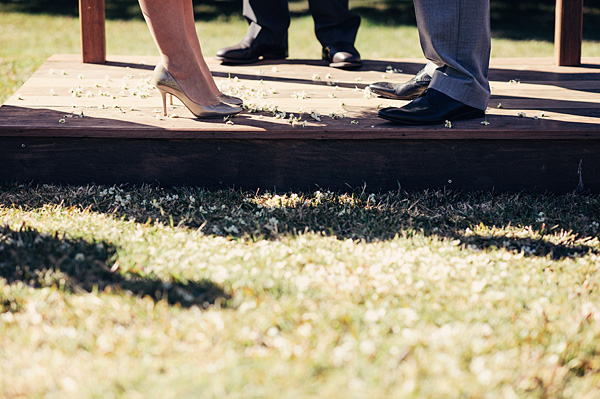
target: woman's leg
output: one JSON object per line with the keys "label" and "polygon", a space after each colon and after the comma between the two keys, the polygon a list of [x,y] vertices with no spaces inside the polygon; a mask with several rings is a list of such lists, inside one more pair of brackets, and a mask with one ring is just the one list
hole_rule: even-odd
{"label": "woman's leg", "polygon": [[193,7],[193,0],[183,0],[184,4],[185,24],[188,40],[195,55],[196,60],[207,82],[208,82],[212,92],[216,95],[220,94],[219,90],[206,63],[201,50],[200,42],[199,42],[195,27],[195,23]]}
{"label": "woman's leg", "polygon": [[188,35],[186,27],[186,3],[190,0],[139,0],[140,5],[148,26],[161,55],[161,61],[163,65],[177,81],[188,97],[195,102],[202,105],[208,105],[219,103],[213,88],[214,82],[211,76],[207,77],[199,66],[193,46],[188,39]]}

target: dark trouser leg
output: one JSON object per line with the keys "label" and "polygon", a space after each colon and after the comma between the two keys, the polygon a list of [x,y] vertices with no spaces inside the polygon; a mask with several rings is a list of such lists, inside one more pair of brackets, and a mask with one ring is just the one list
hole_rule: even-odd
{"label": "dark trouser leg", "polygon": [[241,64],[257,62],[261,59],[285,59],[288,55],[288,48],[287,31],[290,21],[288,5],[287,0],[243,0],[243,14],[250,24],[246,35],[238,44],[218,50],[216,56],[224,62]]}
{"label": "dark trouser leg", "polygon": [[490,0],[414,0],[417,23],[421,45],[425,56],[430,61],[426,67],[432,77],[429,87],[421,96],[400,108],[391,107],[380,109],[377,116],[397,123],[413,125],[425,125],[443,123],[450,127],[453,120],[484,118],[490,92],[488,77],[491,38],[490,31]]}
{"label": "dark trouser leg", "polygon": [[489,0],[414,0],[415,9],[420,39],[425,57],[438,67],[432,74],[432,80],[429,87],[443,93],[456,100],[475,108],[482,109],[486,108],[490,94],[488,76],[491,40],[490,27],[490,5]]}
{"label": "dark trouser leg", "polygon": [[354,44],[361,19],[358,15],[349,10],[348,0],[309,0],[309,5],[315,24],[315,33],[320,43],[324,46],[339,43],[347,43]]}
{"label": "dark trouser leg", "polygon": [[287,37],[287,33],[290,23],[290,18],[288,4],[287,0],[243,0],[243,16],[247,19],[250,25],[246,36],[255,39],[257,38],[266,45],[284,48],[288,48]]}

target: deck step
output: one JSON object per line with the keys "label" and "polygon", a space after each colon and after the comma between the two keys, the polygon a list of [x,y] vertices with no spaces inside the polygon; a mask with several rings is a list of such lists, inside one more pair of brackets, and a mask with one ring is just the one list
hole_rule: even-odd
{"label": "deck step", "polygon": [[226,93],[243,97],[250,108],[228,122],[221,119],[195,119],[177,100],[165,119],[160,96],[149,81],[157,57],[112,56],[106,64],[82,64],[79,55],[53,55],[0,109],[0,179],[79,184],[159,183],[163,185],[190,185],[252,189],[303,190],[318,189],[347,190],[365,186],[370,190],[449,188],[463,190],[530,191],[570,192],[576,190],[600,191],[600,58],[583,59],[582,67],[555,67],[551,58],[492,59],[490,76],[493,93],[486,120],[452,121],[452,126],[402,127],[377,118],[378,107],[400,106],[406,102],[379,98],[364,90],[369,83],[382,80],[405,82],[422,67],[422,59],[367,61],[360,71],[344,71],[331,68],[316,60],[287,60],[232,67],[208,60],[218,85]]}

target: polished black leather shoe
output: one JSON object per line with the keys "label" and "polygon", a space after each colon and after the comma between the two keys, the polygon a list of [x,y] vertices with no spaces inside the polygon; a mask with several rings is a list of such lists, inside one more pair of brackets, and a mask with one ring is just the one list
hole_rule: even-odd
{"label": "polished black leather shoe", "polygon": [[342,69],[357,69],[362,67],[362,61],[359,53],[356,49],[353,44],[349,43],[341,42],[335,44],[324,46],[322,50],[322,59],[328,62],[330,67]]}
{"label": "polished black leather shoe", "polygon": [[428,87],[432,77],[425,72],[424,68],[411,79],[404,83],[376,82],[368,86],[372,92],[378,94],[379,96],[391,99],[406,100],[411,100],[416,98],[424,92]]}
{"label": "polished black leather shoe", "polygon": [[[235,64],[248,64],[257,62],[261,59],[284,59],[288,57],[288,47],[266,44],[258,38],[246,37],[243,40],[235,45],[218,50],[216,54],[218,60],[220,60],[224,63]],[[287,44],[287,37],[282,42]]]}
{"label": "polished black leather shoe", "polygon": [[485,118],[485,110],[481,110],[464,104],[459,101],[453,99],[445,94],[433,89],[427,89],[421,96],[400,108],[390,107],[379,110],[378,115],[379,117],[396,123],[408,125],[428,125],[442,123],[448,120],[453,121],[461,119]]}

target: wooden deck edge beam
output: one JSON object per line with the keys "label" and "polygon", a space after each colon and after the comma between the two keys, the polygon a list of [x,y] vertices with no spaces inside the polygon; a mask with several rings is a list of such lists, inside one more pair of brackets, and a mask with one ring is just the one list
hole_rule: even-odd
{"label": "wooden deck edge beam", "polygon": [[106,63],[106,58],[105,18],[105,0],[79,0],[82,55],[84,63]]}
{"label": "wooden deck edge beam", "polygon": [[459,143],[452,140],[379,140],[369,143],[347,140],[327,141],[287,140],[283,143],[263,140],[103,140],[82,138],[47,139],[43,138],[0,138],[0,181],[27,181],[39,183],[78,184],[131,184],[158,183],[164,186],[198,186],[210,188],[239,188],[252,191],[260,188],[279,191],[326,189],[341,191],[365,186],[371,191],[439,189],[447,188],[464,191],[527,192],[567,193],[577,191],[600,192],[600,160],[597,156],[600,146],[599,141],[575,140],[550,141],[466,140]]}
{"label": "wooden deck edge beam", "polygon": [[583,21],[583,0],[556,0],[555,31],[555,61],[558,66],[577,66],[581,64],[582,31]]}

